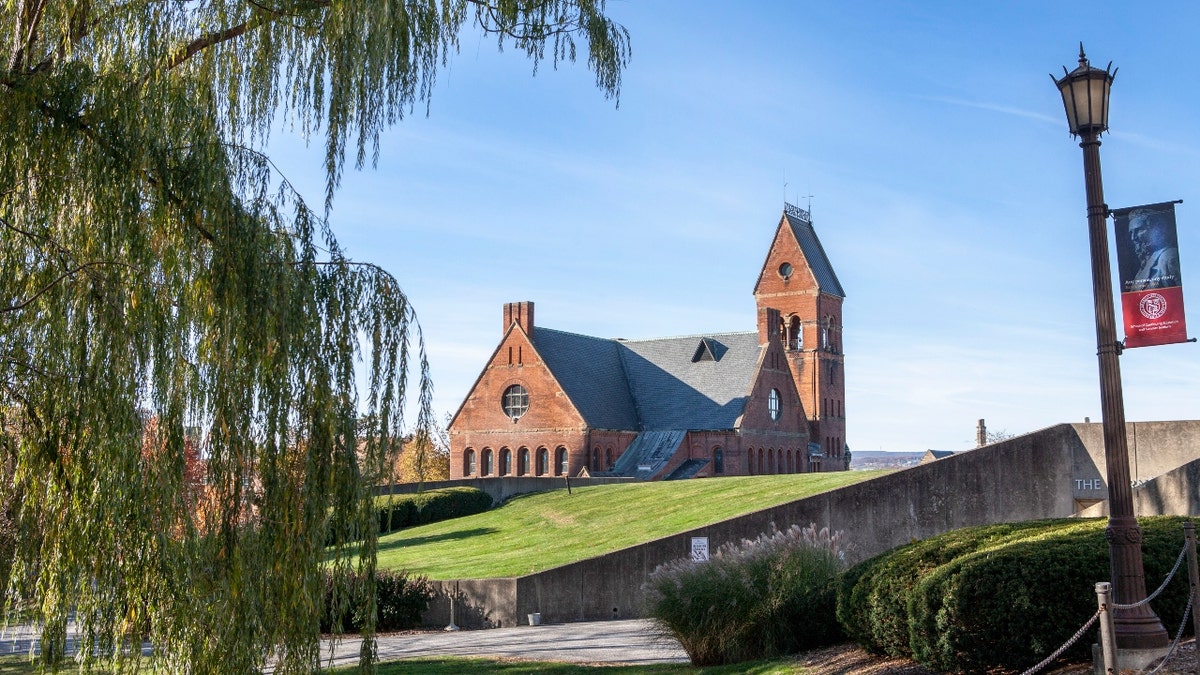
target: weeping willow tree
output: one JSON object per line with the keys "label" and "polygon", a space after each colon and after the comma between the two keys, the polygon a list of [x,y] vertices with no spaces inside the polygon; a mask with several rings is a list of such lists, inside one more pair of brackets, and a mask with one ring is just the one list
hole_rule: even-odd
{"label": "weeping willow tree", "polygon": [[[69,615],[78,621],[81,661],[121,671],[150,666],[171,672],[254,672],[271,660],[280,672],[310,672],[320,665],[318,625],[326,568],[339,580],[333,603],[357,602],[366,620],[362,668],[372,669],[374,533],[369,488],[383,469],[384,448],[401,434],[406,397],[423,427],[431,396],[424,351],[413,311],[394,278],[377,267],[348,260],[325,222],[347,157],[360,167],[378,153],[378,134],[427,99],[462,31],[481,31],[539,64],[574,61],[578,42],[602,92],[615,98],[628,56],[628,33],[605,16],[603,0],[3,0],[0,11],[0,244],[0,493],[17,535],[8,598],[44,624],[42,647],[48,663],[62,657]],[[325,210],[311,209],[263,154],[272,130],[284,126],[325,145]],[[152,642],[157,657],[148,662],[138,658],[143,639]]]}

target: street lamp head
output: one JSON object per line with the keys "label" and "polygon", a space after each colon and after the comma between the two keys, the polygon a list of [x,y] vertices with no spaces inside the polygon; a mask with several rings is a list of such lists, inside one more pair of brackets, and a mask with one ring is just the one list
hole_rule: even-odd
{"label": "street lamp head", "polygon": [[1076,136],[1094,133],[1098,135],[1108,130],[1108,115],[1110,90],[1117,71],[1110,62],[1107,69],[1102,70],[1091,66],[1080,43],[1079,67],[1069,73],[1064,66],[1064,76],[1060,79],[1051,76],[1061,93],[1071,134]]}

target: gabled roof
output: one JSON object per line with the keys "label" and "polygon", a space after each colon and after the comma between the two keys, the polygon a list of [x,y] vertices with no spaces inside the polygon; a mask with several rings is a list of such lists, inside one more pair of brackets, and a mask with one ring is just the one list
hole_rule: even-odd
{"label": "gabled roof", "polygon": [[625,375],[617,341],[565,332],[538,326],[531,341],[548,368],[585,421],[591,428],[636,430],[640,428],[635,407]]}
{"label": "gabled roof", "polygon": [[[621,354],[632,393],[644,430],[685,429],[733,429],[744,411],[761,352],[757,331],[622,342]],[[713,358],[693,361],[702,339]]]}
{"label": "gabled roof", "polygon": [[784,217],[797,241],[817,284],[820,291],[834,295],[841,298],[845,298],[845,294],[834,270],[813,227],[812,223],[785,211]]}
{"label": "gabled roof", "polygon": [[757,332],[731,333],[631,341],[603,339],[537,327],[532,342],[549,369],[589,427],[602,429],[655,430],[732,429],[743,414],[761,353]]}

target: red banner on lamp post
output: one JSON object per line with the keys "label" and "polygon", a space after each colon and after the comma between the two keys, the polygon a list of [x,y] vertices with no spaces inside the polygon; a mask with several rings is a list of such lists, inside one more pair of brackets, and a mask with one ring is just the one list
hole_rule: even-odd
{"label": "red banner on lamp post", "polygon": [[1113,210],[1126,348],[1186,342],[1187,338],[1174,209],[1175,201]]}

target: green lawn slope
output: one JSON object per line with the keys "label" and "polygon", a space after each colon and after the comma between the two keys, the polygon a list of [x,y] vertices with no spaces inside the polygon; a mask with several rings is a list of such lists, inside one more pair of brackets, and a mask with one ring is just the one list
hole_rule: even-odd
{"label": "green lawn slope", "polygon": [[715,478],[667,482],[635,483],[573,488],[570,495],[565,488],[515,497],[499,507],[485,513],[402,530],[379,538],[378,567],[405,570],[437,579],[511,577],[541,571],[848,485],[887,473],[883,471],[848,471],[827,473]]}

